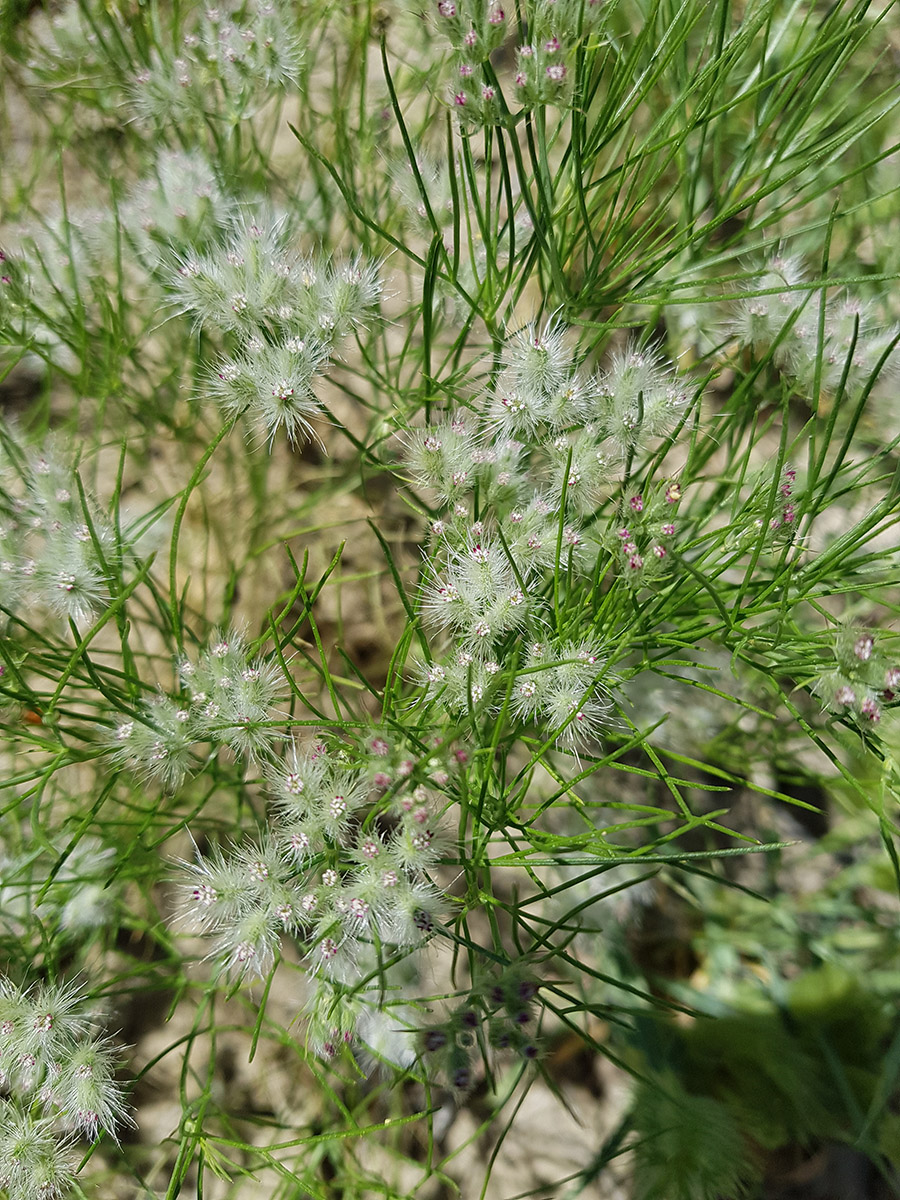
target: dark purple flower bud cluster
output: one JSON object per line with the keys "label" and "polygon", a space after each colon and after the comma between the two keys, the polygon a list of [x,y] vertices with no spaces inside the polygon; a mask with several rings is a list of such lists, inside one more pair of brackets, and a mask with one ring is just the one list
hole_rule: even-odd
{"label": "dark purple flower bud cluster", "polygon": [[529,1062],[539,1057],[540,1047],[536,1034],[539,1017],[534,1008],[539,989],[537,982],[515,969],[511,969],[495,982],[473,990],[442,1023],[420,1030],[419,1037],[420,1054],[427,1068],[446,1081],[453,1090],[465,1092],[475,1079],[475,1052],[483,1056],[492,1052],[510,1051]]}

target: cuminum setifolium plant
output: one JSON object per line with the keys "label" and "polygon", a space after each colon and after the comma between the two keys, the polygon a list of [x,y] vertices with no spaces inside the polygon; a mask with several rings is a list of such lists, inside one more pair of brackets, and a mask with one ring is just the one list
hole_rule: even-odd
{"label": "cuminum setifolium plant", "polygon": [[[666,1197],[764,1196],[783,1162],[845,1146],[873,1195],[897,1193],[897,999],[898,583],[897,20],[892,4],[553,2],[336,5],[117,6],[85,0],[50,10],[0,7],[2,49],[0,675],[5,742],[0,861],[0,1188],[11,1199],[71,1195]],[[534,1152],[559,1127],[559,1160]]]}

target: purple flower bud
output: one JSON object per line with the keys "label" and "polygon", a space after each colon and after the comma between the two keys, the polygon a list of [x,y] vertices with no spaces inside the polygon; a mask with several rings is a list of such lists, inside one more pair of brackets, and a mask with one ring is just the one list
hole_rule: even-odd
{"label": "purple flower bud", "polygon": [[435,1052],[443,1048],[447,1043],[447,1036],[443,1029],[431,1029],[425,1031],[423,1038],[423,1046],[426,1052]]}
{"label": "purple flower bud", "polygon": [[432,916],[425,909],[417,908],[412,915],[412,920],[414,927],[421,931],[428,933],[432,932],[434,928],[434,924]]}

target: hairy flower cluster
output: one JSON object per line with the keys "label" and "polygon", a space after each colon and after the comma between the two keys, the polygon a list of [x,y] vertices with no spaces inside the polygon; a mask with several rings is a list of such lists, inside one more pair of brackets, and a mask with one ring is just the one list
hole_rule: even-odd
{"label": "hairy flower cluster", "polygon": [[62,454],[54,448],[32,451],[20,445],[13,431],[4,425],[3,437],[8,453],[4,471],[5,492],[0,509],[0,601],[7,610],[36,603],[63,618],[80,623],[87,621],[108,601],[111,568],[123,552],[112,526],[96,505],[80,488],[77,476]]}
{"label": "hairy flower cluster", "polygon": [[423,596],[423,607],[435,625],[455,634],[462,647],[481,656],[506,634],[525,625],[529,609],[528,597],[518,580],[501,542],[490,538],[488,534],[472,530],[464,543],[457,547],[448,547],[442,571],[436,572],[432,584]]}
{"label": "hairy flower cluster", "polygon": [[653,350],[630,346],[623,351],[614,354],[610,367],[599,379],[601,396],[597,421],[604,433],[615,445],[628,451],[671,433],[687,408],[689,396],[663,364],[661,356]]}
{"label": "hairy flower cluster", "polygon": [[228,747],[236,754],[251,760],[268,757],[279,734],[277,717],[274,708],[281,676],[278,666],[259,657],[251,657],[245,639],[238,631],[217,631],[196,661],[184,657],[177,668],[188,699],[184,700],[161,694],[139,705],[132,714],[120,718],[107,737],[113,757],[121,765],[176,789],[196,760],[196,744],[204,742]]}
{"label": "hairy flower cluster", "polygon": [[70,983],[42,984],[24,990],[5,978],[0,978],[0,1082],[8,1097],[0,1102],[0,1185],[9,1197],[57,1197],[65,1191],[75,1175],[72,1150],[76,1136],[96,1141],[104,1131],[115,1138],[117,1126],[129,1121],[121,1085],[115,1077],[119,1057],[107,1038],[96,1033],[96,1021],[85,1008],[81,991]]}
{"label": "hairy flower cluster", "polygon": [[74,0],[59,7],[48,22],[34,21],[27,32],[32,36],[31,56],[26,65],[32,83],[50,88],[61,88],[77,79],[81,86],[89,85],[99,90],[114,89],[119,72],[105,56],[103,44],[96,31],[96,27],[84,9]]}
{"label": "hairy flower cluster", "polygon": [[[452,249],[452,238],[454,203],[454,193],[450,167],[446,159],[437,159],[421,153],[415,156],[415,172],[405,154],[397,157],[390,165],[389,175],[392,200],[398,205],[405,221],[419,234],[430,239],[434,233],[429,214],[421,194],[419,181],[428,195],[431,214],[441,231],[446,248]],[[460,269],[465,265],[461,260]]]}
{"label": "hairy flower cluster", "polygon": [[561,432],[573,426],[582,425],[589,420],[598,399],[598,390],[594,381],[584,377],[577,367],[575,357],[567,345],[566,328],[554,322],[547,322],[542,328],[530,323],[512,334],[504,347],[501,371],[490,403],[490,417],[507,435],[530,441],[540,433]]}
{"label": "hairy flower cluster", "polygon": [[101,294],[108,304],[109,279],[115,277],[116,234],[114,221],[108,210],[73,208],[20,229],[15,243],[0,249],[0,339],[28,351],[39,348],[40,357],[70,371],[85,364],[79,355],[82,346],[91,342],[90,333],[103,322]]}
{"label": "hairy flower cluster", "polygon": [[501,45],[508,33],[509,21],[504,0],[438,0],[436,7],[438,25],[441,31],[450,41],[454,51],[453,76],[450,92],[450,102],[463,120],[488,122],[495,118],[498,108],[497,88],[491,77],[485,74],[484,65],[491,54]]}
{"label": "hairy flower cluster", "polygon": [[490,417],[507,435],[527,441],[551,439],[557,451],[556,479],[560,479],[567,457],[573,457],[566,484],[586,511],[601,486],[612,478],[621,459],[636,448],[671,432],[687,406],[689,398],[662,363],[658,353],[633,346],[614,353],[609,368],[588,378],[578,369],[573,355],[566,345],[563,327],[550,323],[539,329],[531,324],[511,337],[503,354],[503,367],[490,404]]}
{"label": "hairy flower cluster", "polygon": [[877,724],[881,720],[883,706],[896,702],[900,696],[900,666],[879,644],[878,631],[843,625],[835,634],[833,649],[833,665],[825,667],[813,686],[813,690],[829,711],[845,716],[854,715],[864,726]]}
{"label": "hairy flower cluster", "polygon": [[[318,744],[311,749],[293,749],[283,761],[268,770],[272,815],[258,840],[201,856],[187,867],[191,879],[183,886],[185,914],[196,928],[216,939],[212,955],[226,972],[267,975],[284,936],[294,937],[305,947],[310,972],[338,984],[350,984],[361,977],[360,965],[377,945],[404,949],[419,946],[431,936],[444,902],[426,874],[443,854],[437,822],[438,790],[447,777],[441,770],[415,783],[415,764],[375,774],[375,784],[367,766],[350,765],[343,755]],[[382,763],[386,768],[392,755],[389,746]]]}
{"label": "hairy flower cluster", "polygon": [[565,104],[571,95],[572,61],[578,40],[597,26],[602,14],[600,0],[538,0],[512,8],[502,0],[437,0],[436,9],[438,27],[450,41],[454,53],[450,91],[450,103],[462,121],[488,123],[497,119],[501,110],[498,81],[488,66],[490,56],[503,42],[516,18],[528,32],[529,41],[517,46],[513,89],[516,103],[528,107],[542,103]]}
{"label": "hairy flower cluster", "polygon": [[541,724],[567,748],[574,750],[587,739],[595,738],[608,718],[611,708],[609,693],[601,681],[607,663],[594,647],[584,643],[554,646],[541,642],[531,644],[516,676],[512,697],[514,711],[524,719]]}
{"label": "hairy flower cluster", "polygon": [[74,846],[54,848],[45,844],[38,845],[20,829],[15,838],[0,837],[0,929],[6,937],[19,939],[27,944],[33,934],[35,917],[39,919],[45,937],[48,932],[68,943],[85,941],[112,922],[120,899],[120,885],[112,882],[115,851],[90,835],[80,838]]}
{"label": "hairy flower cluster", "polygon": [[620,576],[634,588],[645,586],[665,576],[671,568],[670,553],[677,530],[675,514],[683,492],[677,482],[671,480],[651,493],[630,492],[606,537],[606,544],[612,551],[619,566]]}
{"label": "hairy flower cluster", "polygon": [[257,342],[250,351],[216,362],[211,373],[208,392],[228,418],[235,417],[245,411],[251,411],[269,435],[282,426],[292,443],[313,432],[308,418],[320,411],[313,386],[330,359],[329,345],[316,338],[289,337],[272,344]]}
{"label": "hairy flower cluster", "polygon": [[564,103],[570,94],[572,46],[551,31],[547,37],[519,45],[516,52],[516,64],[515,85],[520,91],[522,102],[530,105],[551,103],[558,105]]}
{"label": "hairy flower cluster", "polygon": [[[609,694],[601,682],[606,663],[593,646],[547,643],[544,610],[539,586],[541,563],[536,559],[530,570],[523,564],[514,572],[509,547],[482,528],[471,530],[460,546],[445,536],[453,524],[442,522],[445,527],[433,578],[422,594],[422,608],[431,623],[454,637],[450,653],[421,667],[425,700],[439,702],[452,716],[499,713],[511,686],[510,709],[518,719],[537,724],[571,751],[595,737],[610,709]],[[520,670],[510,680],[510,671],[520,639],[531,647]],[[576,544],[567,548],[568,563],[577,565]],[[558,546],[557,530],[547,528],[549,544]],[[567,526],[572,542],[579,537]]]}
{"label": "hairy flower cluster", "polygon": [[[777,366],[807,395],[812,395],[818,373],[820,388],[834,396],[841,388],[852,393],[866,383],[900,331],[896,328],[879,328],[867,306],[849,295],[822,295],[822,289],[805,283],[805,272],[801,259],[794,257],[776,257],[750,285],[754,295],[740,302],[731,324],[732,330],[742,344],[763,352],[777,343],[774,357]],[[824,303],[824,321],[820,335],[821,307]]]}
{"label": "hairy flower cluster", "polygon": [[[450,638],[449,652],[420,667],[425,700],[439,702],[455,719],[480,712],[493,716],[503,709],[550,732],[571,751],[595,737],[610,709],[609,693],[599,682],[605,666],[596,647],[551,635],[548,577],[587,582],[603,547],[632,587],[649,584],[664,575],[675,529],[672,515],[681,493],[675,482],[625,497],[628,527],[617,517],[615,538],[594,532],[602,505],[619,489],[623,468],[638,447],[666,433],[687,405],[687,395],[675,386],[656,355],[632,349],[614,356],[610,370],[587,377],[576,363],[561,325],[527,326],[508,338],[501,357],[499,377],[481,413],[455,414],[406,434],[406,461],[415,481],[449,507],[432,524],[420,606],[430,625]],[[523,645],[542,648],[521,679],[510,680],[510,667]]]}
{"label": "hairy flower cluster", "polygon": [[204,253],[186,252],[169,280],[174,302],[203,326],[211,326],[235,336],[237,352],[211,366],[209,393],[229,417],[245,411],[269,439],[282,427],[292,441],[309,432],[309,416],[319,411],[312,384],[334,353],[339,342],[369,320],[381,295],[377,267],[358,258],[342,263],[302,257],[292,249],[290,230],[284,220],[249,217],[246,213],[236,216],[226,237]]}
{"label": "hairy flower cluster", "polygon": [[121,223],[142,262],[153,272],[170,258],[207,250],[219,238],[233,208],[211,163],[199,152],[159,150],[152,170],[131,189],[129,198],[120,210]]}
{"label": "hairy flower cluster", "polygon": [[165,51],[154,50],[150,64],[134,77],[129,100],[137,116],[153,124],[184,123],[207,119],[211,109],[231,116],[248,116],[276,91],[298,87],[303,60],[302,38],[291,6],[264,0],[235,7],[208,7],[197,10],[179,45]]}

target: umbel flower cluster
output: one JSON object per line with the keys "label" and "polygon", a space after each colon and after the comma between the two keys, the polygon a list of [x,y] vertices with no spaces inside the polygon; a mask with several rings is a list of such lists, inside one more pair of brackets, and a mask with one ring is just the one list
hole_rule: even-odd
{"label": "umbel flower cluster", "polygon": [[875,725],[881,720],[883,706],[896,703],[900,697],[900,666],[895,658],[891,658],[879,644],[877,631],[844,626],[836,632],[833,647],[833,665],[825,669],[815,682],[813,690],[831,712],[844,716],[854,716],[864,725]]}
{"label": "umbel flower cluster", "polygon": [[264,204],[230,199],[211,165],[201,154],[160,153],[154,170],[140,183],[114,219],[100,210],[72,214],[68,222],[24,232],[17,250],[0,250],[0,336],[23,349],[39,348],[41,356],[71,371],[82,354],[81,367],[88,367],[83,326],[103,328],[110,274],[125,273],[155,310],[161,285],[172,305],[206,331],[223,334],[226,352],[208,367],[206,392],[229,420],[245,414],[252,428],[269,440],[282,428],[292,442],[311,435],[310,417],[321,412],[314,385],[346,339],[369,322],[377,310],[382,287],[378,267],[358,257],[337,261],[322,255],[302,255],[295,245],[300,232],[286,217],[277,217]]}
{"label": "umbel flower cluster", "polygon": [[0,434],[3,445],[3,490],[0,499],[0,603],[7,611],[37,604],[57,615],[79,623],[88,619],[108,601],[110,579],[124,551],[109,521],[85,493],[73,469],[52,447],[34,452],[25,451],[8,425],[1,423]]}
{"label": "umbel flower cluster", "polygon": [[16,242],[0,249],[0,335],[6,344],[21,347],[35,366],[39,358],[70,371],[85,359],[85,337],[100,325],[104,297],[109,305],[109,279],[116,276],[115,224],[108,211],[89,209],[53,216],[18,231]]}
{"label": "umbel flower cluster", "polygon": [[420,1052],[430,1068],[439,1070],[454,1090],[466,1092],[473,1082],[473,1064],[476,1056],[482,1056],[488,1051],[514,1053],[526,1061],[533,1061],[540,1056],[534,1001],[538,994],[538,984],[516,965],[507,969],[491,983],[484,983],[472,990],[443,1021],[418,1031]]}
{"label": "umbel flower cluster", "polygon": [[[41,26],[28,64],[33,84],[59,90],[78,81],[75,95],[91,87],[100,105],[112,109],[127,108],[130,116],[148,124],[192,130],[215,114],[220,118],[251,115],[276,94],[298,87],[303,69],[303,36],[294,7],[272,0],[253,1],[236,5],[198,5],[185,13],[176,41],[154,46],[147,61],[145,46],[136,38],[130,22],[118,22],[115,42],[78,2],[62,6],[44,30]],[[131,64],[130,86],[122,84],[122,59]],[[157,36],[166,27],[156,26]]]}
{"label": "umbel flower cluster", "polygon": [[[878,328],[868,307],[851,295],[823,296],[820,288],[807,283],[802,259],[777,255],[751,284],[754,295],[739,303],[730,328],[741,344],[763,352],[774,346],[774,362],[807,395],[812,395],[816,385],[829,394],[857,392],[870,379],[886,353],[893,369],[897,361],[891,358],[900,328]],[[820,319],[822,327],[820,354]]]}
{"label": "umbel flower cluster", "polygon": [[230,198],[212,163],[202,154],[160,149],[150,170],[132,186],[128,199],[119,210],[122,225],[142,264],[151,272],[164,269],[174,258],[192,252],[196,254],[213,248],[236,210],[235,202]]}
{"label": "umbel flower cluster", "polygon": [[11,1200],[54,1199],[65,1191],[75,1174],[75,1141],[79,1136],[95,1142],[104,1131],[115,1138],[117,1126],[128,1120],[122,1088],[115,1078],[117,1055],[109,1040],[93,1032],[97,1025],[85,1009],[79,989],[69,984],[42,984],[25,990],[0,977],[0,1084],[6,1095],[0,1102],[0,1187]]}
{"label": "umbel flower cluster", "polygon": [[236,349],[211,366],[208,391],[228,418],[247,413],[252,423],[269,439],[282,427],[293,442],[312,432],[308,417],[320,411],[313,384],[336,351],[338,343],[372,318],[381,290],[377,267],[358,258],[338,265],[328,260],[304,257],[294,250],[287,221],[252,217],[245,213],[236,215],[224,240],[206,253],[185,252],[169,281],[174,302],[201,326],[215,328],[230,336]]}
{"label": "umbel flower cluster", "polygon": [[231,7],[207,7],[200,10],[175,53],[163,55],[156,53],[150,66],[136,73],[131,97],[136,113],[153,122],[179,121],[208,112],[211,92],[217,103],[226,103],[239,111],[245,108],[247,96],[266,98],[273,90],[298,87],[303,59],[301,36],[289,8],[266,1]]}
{"label": "umbel flower cluster", "polygon": [[448,508],[432,523],[422,607],[430,623],[451,637],[451,651],[423,666],[426,698],[440,702],[452,715],[499,712],[503,707],[574,748],[595,736],[611,709],[607,663],[601,649],[602,629],[573,638],[554,627],[552,609],[563,579],[567,591],[590,582],[603,549],[632,587],[645,586],[662,576],[676,531],[674,513],[681,495],[676,483],[661,485],[646,496],[632,490],[624,502],[624,511],[611,528],[598,529],[602,504],[621,490],[622,474],[635,452],[674,429],[689,401],[654,353],[631,347],[615,355],[608,371],[588,377],[577,367],[559,325],[523,328],[507,341],[498,378],[480,414],[456,414],[407,434],[407,462],[417,483],[432,490]]}
{"label": "umbel flower cluster", "polygon": [[157,778],[167,787],[176,788],[198,759],[198,742],[227,747],[237,755],[251,759],[267,757],[277,739],[283,722],[273,710],[282,676],[276,665],[250,653],[244,637],[234,630],[217,632],[195,661],[185,656],[177,665],[185,693],[177,699],[163,693],[139,704],[133,713],[119,718],[108,736],[115,762],[149,778]]}
{"label": "umbel flower cluster", "polygon": [[40,840],[24,827],[11,829],[12,817],[6,816],[7,827],[0,836],[0,935],[27,944],[34,932],[35,915],[39,918],[43,937],[50,933],[64,943],[83,942],[110,926],[121,899],[121,885],[113,881],[115,850],[90,834],[81,838],[74,847],[48,843],[45,834]]}
{"label": "umbel flower cluster", "polygon": [[183,886],[185,918],[214,941],[211,955],[225,972],[267,975],[286,936],[303,945],[309,969],[325,986],[352,987],[371,970],[372,964],[396,951],[418,947],[431,937],[445,902],[427,875],[442,853],[438,821],[450,774],[440,758],[419,763],[384,734],[371,736],[358,761],[352,761],[344,748],[316,744],[307,748],[292,747],[286,758],[265,768],[272,815],[256,839],[228,849],[201,854],[186,868],[190,878]]}
{"label": "umbel flower cluster", "polygon": [[[505,100],[526,107],[542,104],[566,104],[570,98],[573,64],[576,47],[581,38],[598,27],[606,6],[595,0],[535,0],[521,7],[521,25],[528,39],[517,46],[513,93]],[[454,48],[450,102],[463,121],[490,122],[501,114],[499,83],[490,67],[489,58],[519,22],[519,7],[501,0],[438,0],[436,8],[438,26]]]}

